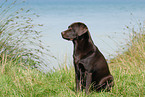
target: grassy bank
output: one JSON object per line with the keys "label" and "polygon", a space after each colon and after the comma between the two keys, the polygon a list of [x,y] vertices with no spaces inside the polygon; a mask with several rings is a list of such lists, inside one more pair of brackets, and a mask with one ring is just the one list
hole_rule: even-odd
{"label": "grassy bank", "polygon": [[[75,85],[74,68],[72,67],[69,69],[65,66],[59,69],[56,69],[55,72],[49,72],[48,74],[44,74],[41,72],[35,69],[30,69],[23,66],[25,66],[23,63],[16,60],[15,61],[11,60],[7,60],[7,59],[6,55],[4,55],[1,62],[0,63],[0,97],[18,96],[18,97],[22,96],[27,97],[51,97],[49,96],[58,97],[79,97],[88,96],[83,92],[76,94],[75,89]],[[120,54],[115,58],[111,60],[111,64],[110,62],[109,65],[111,72],[114,77],[115,82],[115,86],[113,88],[110,92],[103,92],[99,93],[93,92],[87,97],[113,97],[111,96],[117,97],[121,97],[119,96],[126,97],[131,97],[129,96],[136,97],[144,97],[145,95],[145,43],[145,34],[144,30],[141,30],[140,34],[136,34],[133,30],[133,35],[130,42],[128,46],[128,50],[124,53]]]}

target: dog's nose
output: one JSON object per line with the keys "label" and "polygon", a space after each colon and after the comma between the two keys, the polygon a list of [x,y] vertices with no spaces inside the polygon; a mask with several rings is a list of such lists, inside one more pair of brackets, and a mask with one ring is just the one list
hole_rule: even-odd
{"label": "dog's nose", "polygon": [[63,36],[65,32],[61,32],[61,33]]}

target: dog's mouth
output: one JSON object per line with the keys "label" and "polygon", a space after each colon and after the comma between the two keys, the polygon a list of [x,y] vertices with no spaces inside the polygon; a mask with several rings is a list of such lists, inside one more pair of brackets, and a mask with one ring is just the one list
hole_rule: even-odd
{"label": "dog's mouth", "polygon": [[70,41],[74,40],[66,37],[61,36],[64,37],[62,38],[67,40]]}

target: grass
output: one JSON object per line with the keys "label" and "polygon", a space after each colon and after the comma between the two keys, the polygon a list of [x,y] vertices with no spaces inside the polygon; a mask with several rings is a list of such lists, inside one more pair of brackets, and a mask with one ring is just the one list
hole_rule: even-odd
{"label": "grass", "polygon": [[81,92],[77,94],[75,91],[75,84],[74,67],[72,66],[68,67],[63,64],[60,68],[46,74],[43,73],[35,69],[30,69],[29,67],[25,67],[25,63],[11,60],[7,60],[7,59],[6,55],[3,56],[2,61],[0,65],[0,97],[14,96],[35,97],[91,97],[113,97],[111,96],[118,97],[144,97],[145,95],[145,65],[144,67],[145,61],[145,33],[143,29],[138,33],[137,33],[133,30],[132,29],[133,34],[131,38],[130,42],[128,46],[128,50],[121,54],[118,54],[115,58],[110,60],[109,66],[111,72],[114,77],[115,83],[115,85],[110,92],[102,92],[100,93],[92,92],[88,95],[87,95],[83,92]]}
{"label": "grass", "polygon": [[115,82],[116,84],[114,88],[113,89],[115,93],[114,94],[115,96],[119,94],[121,96],[127,96],[141,97],[145,96],[145,78],[144,80],[145,74],[145,34],[144,27],[140,27],[139,33],[135,32],[133,28],[132,32],[132,36],[130,42],[128,46],[128,50],[125,52],[121,54],[120,54],[115,58],[111,60],[111,64],[110,62],[112,72],[115,78]]}

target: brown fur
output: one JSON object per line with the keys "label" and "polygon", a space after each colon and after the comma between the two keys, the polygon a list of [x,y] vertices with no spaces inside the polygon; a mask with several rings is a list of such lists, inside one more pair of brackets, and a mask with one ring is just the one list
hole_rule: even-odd
{"label": "brown fur", "polygon": [[77,91],[82,90],[84,89],[82,88],[86,88],[86,93],[88,93],[90,88],[97,91],[105,90],[109,91],[113,85],[113,77],[110,73],[107,62],[106,61],[104,57],[97,47],[94,44],[91,38],[90,33],[86,25],[80,22],[77,22],[70,25],[67,30],[61,33],[63,38],[67,40],[69,40],[73,41],[74,46],[74,50],[73,54],[75,71],[76,83],[76,89]]}

